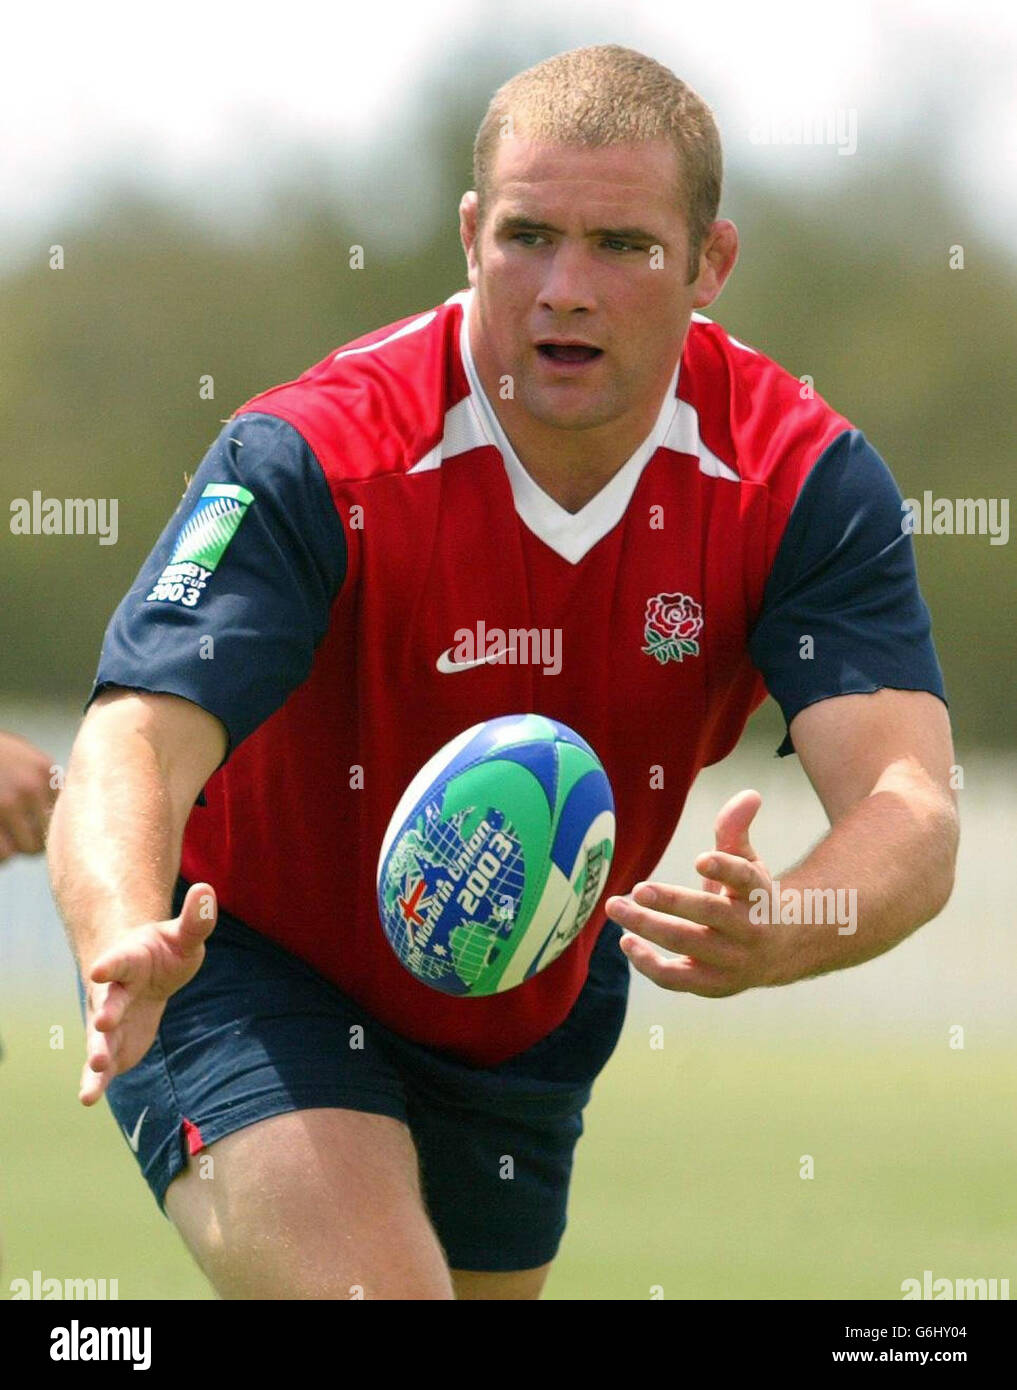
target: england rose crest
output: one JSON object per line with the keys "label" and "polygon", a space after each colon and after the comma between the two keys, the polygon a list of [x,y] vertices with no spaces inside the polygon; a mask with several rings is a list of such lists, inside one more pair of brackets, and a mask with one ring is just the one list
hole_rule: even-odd
{"label": "england rose crest", "polygon": [[663,665],[669,660],[683,661],[686,655],[699,655],[700,649],[696,639],[703,626],[702,608],[693,598],[681,593],[662,593],[648,600],[645,620],[644,637],[647,644],[641,649]]}

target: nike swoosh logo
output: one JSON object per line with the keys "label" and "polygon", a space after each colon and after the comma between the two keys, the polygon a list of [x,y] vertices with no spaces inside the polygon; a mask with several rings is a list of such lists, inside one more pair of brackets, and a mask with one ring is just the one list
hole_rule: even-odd
{"label": "nike swoosh logo", "polygon": [[454,648],[450,647],[437,658],[436,665],[438,671],[444,674],[449,674],[492,663],[502,657],[514,655],[516,647],[502,649],[486,656],[468,661],[457,663],[452,661],[450,655]]}
{"label": "nike swoosh logo", "polygon": [[139,1151],[140,1137],[140,1132],[145,1118],[150,1107],[146,1106],[140,1115],[135,1126],[133,1133],[129,1133],[124,1125],[122,1128],[129,1146],[136,1155]]}

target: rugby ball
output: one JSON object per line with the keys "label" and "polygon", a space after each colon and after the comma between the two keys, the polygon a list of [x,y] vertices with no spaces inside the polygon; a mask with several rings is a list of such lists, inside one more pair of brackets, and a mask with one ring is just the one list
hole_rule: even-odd
{"label": "rugby ball", "polygon": [[614,802],[609,780],[594,750],[569,726],[535,713],[500,717],[472,726],[441,748],[414,777],[394,811],[382,843],[377,870],[378,905],[383,929],[399,960],[420,981],[444,993],[464,997],[483,997],[519,986],[557,958],[588,922],[604,887],[615,845]]}

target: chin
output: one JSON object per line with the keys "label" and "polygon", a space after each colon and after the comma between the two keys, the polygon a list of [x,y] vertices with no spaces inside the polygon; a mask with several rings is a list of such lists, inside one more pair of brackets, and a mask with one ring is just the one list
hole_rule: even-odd
{"label": "chin", "polygon": [[562,429],[578,429],[591,428],[608,423],[617,417],[618,412],[606,404],[603,399],[577,401],[571,405],[552,399],[542,392],[532,393],[527,392],[522,394],[521,403],[528,413],[544,425]]}

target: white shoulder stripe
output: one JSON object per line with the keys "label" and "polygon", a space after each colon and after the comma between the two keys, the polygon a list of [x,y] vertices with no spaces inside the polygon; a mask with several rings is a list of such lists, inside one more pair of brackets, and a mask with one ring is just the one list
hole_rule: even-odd
{"label": "white shoulder stripe", "polygon": [[754,355],[759,355],[757,350],[745,344],[730,334],[727,334],[728,339],[735,347]]}
{"label": "white shoulder stripe", "polygon": [[[757,350],[739,340],[725,330],[724,329],[726,338],[736,347],[754,355],[759,355]],[[691,316],[692,322],[708,324],[712,324],[714,321],[708,317],[695,311]]]}
{"label": "white shoulder stripe", "polygon": [[377,342],[362,347],[346,349],[335,353],[332,360],[336,361],[350,355],[356,355],[375,351],[403,337],[421,330],[430,324],[435,318],[438,310],[431,310]]}
{"label": "white shoulder stripe", "polygon": [[723,478],[737,482],[741,481],[738,474],[707,447],[701,438],[698,412],[691,404],[679,399],[679,404],[670,428],[662,442],[662,447],[697,458],[700,472],[708,476]]}

